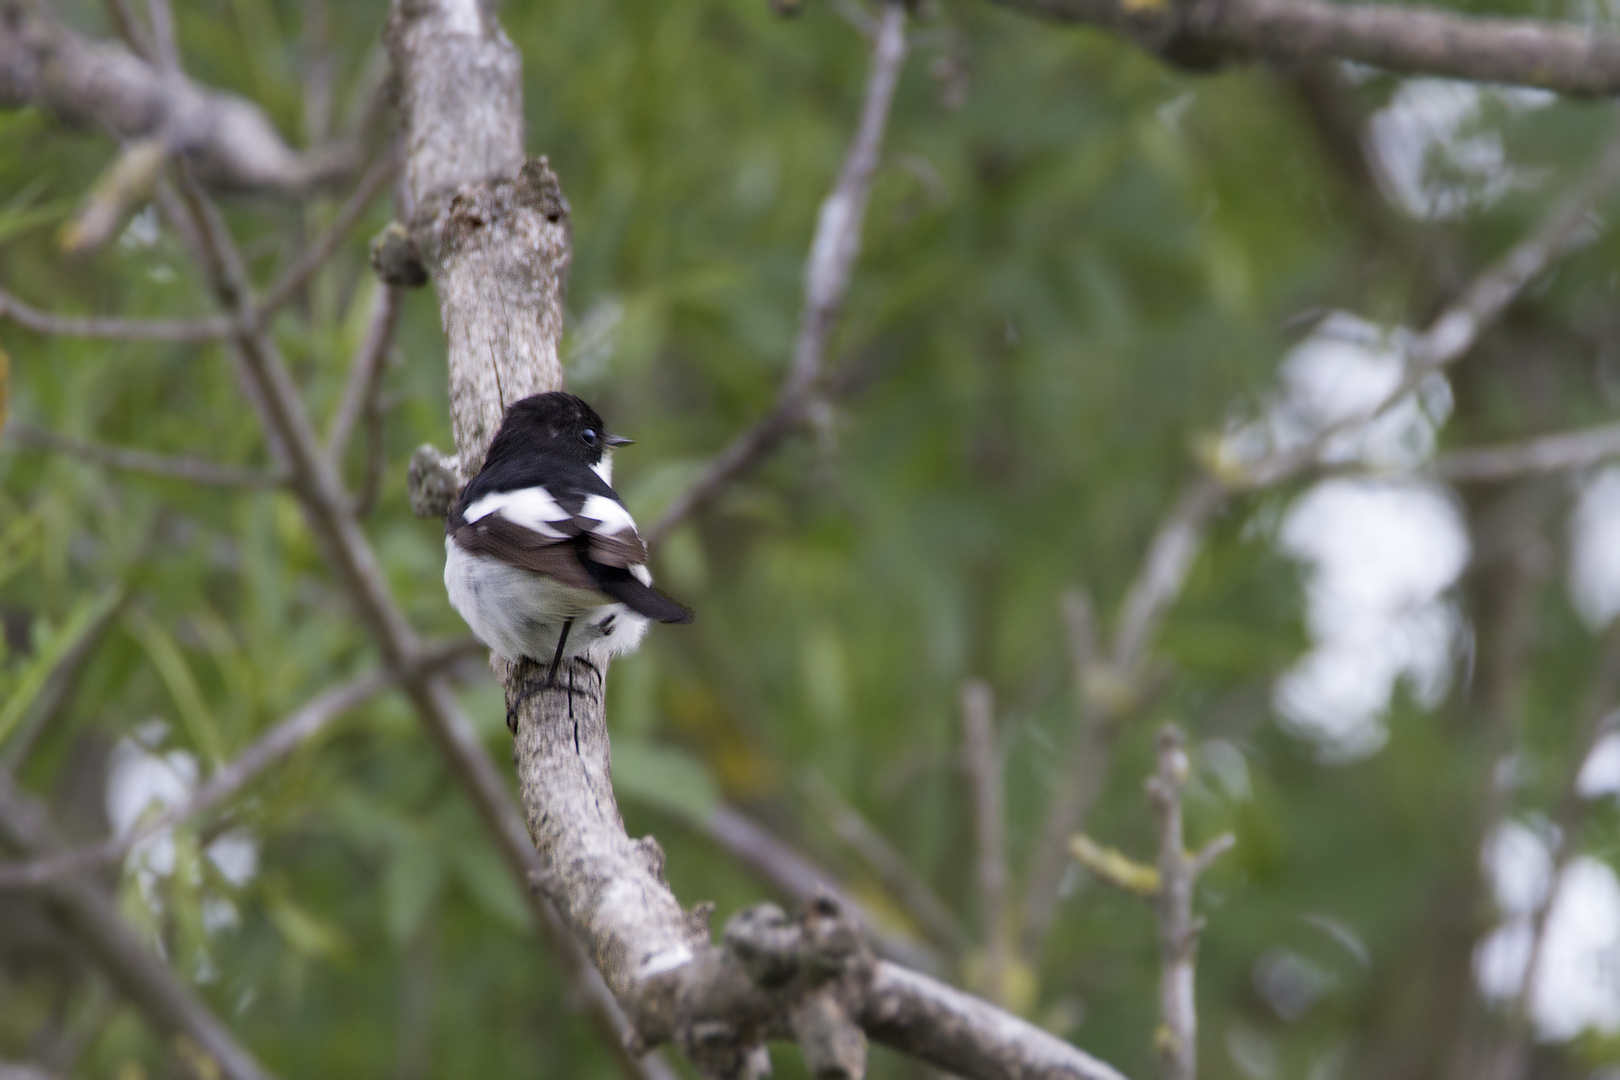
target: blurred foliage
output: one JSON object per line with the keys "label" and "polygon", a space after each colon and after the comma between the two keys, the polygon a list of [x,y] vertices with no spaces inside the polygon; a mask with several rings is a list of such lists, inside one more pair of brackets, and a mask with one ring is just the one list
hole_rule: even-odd
{"label": "blurred foliage", "polygon": [[[1058,595],[1079,583],[1113,613],[1156,526],[1194,470],[1191,447],[1267,397],[1279,360],[1324,308],[1419,326],[1471,273],[1515,241],[1588,163],[1611,121],[1595,103],[1485,116],[1516,163],[1546,179],[1461,220],[1431,225],[1401,216],[1351,172],[1294,74],[1254,67],[1189,78],[1115,39],[952,0],[918,23],[833,363],[859,374],[828,430],[792,443],[655,554],[662,584],[701,613],[694,627],[658,628],[609,683],[617,772],[631,834],[657,833],[682,900],[716,899],[718,923],[768,890],[702,833],[720,800],[743,806],[834,870],[901,936],[921,933],[801,794],[812,768],[872,821],[970,927],[977,927],[968,788],[958,762],[957,692],[969,676],[992,681],[1006,756],[1010,859],[1019,877],[1064,774],[1077,711]],[[1160,637],[1161,693],[1124,731],[1088,832],[1140,858],[1155,842],[1142,790],[1159,721],[1182,722],[1195,747],[1189,842],[1232,829],[1239,841],[1199,894],[1209,921],[1198,974],[1206,1077],[1420,1076],[1470,1035],[1468,953],[1445,954],[1437,926],[1473,939],[1492,919],[1474,867],[1489,812],[1550,812],[1569,773],[1582,701],[1601,651],[1546,570],[1539,578],[1514,731],[1529,783],[1503,797],[1489,783],[1502,744],[1463,678],[1437,711],[1397,700],[1385,749],[1354,765],[1329,765],[1273,723],[1269,685],[1306,647],[1299,571],[1271,546],[1286,491],[1238,502],[1219,521]],[[792,350],[807,240],[860,108],[867,49],[830,2],[783,20],[761,0],[506,4],[502,23],[523,54],[530,151],[549,155],[572,205],[575,253],[568,300],[570,385],[639,444],[618,456],[619,491],[648,523],[728,440],[769,408]],[[123,909],[282,1076],[602,1076],[612,1067],[558,979],[480,826],[401,701],[384,695],[175,837],[172,870],[128,868],[118,878]],[[0,452],[0,756],[56,663],[116,603],[65,708],[32,738],[18,774],[81,840],[107,829],[98,777],[115,748],[188,759],[204,776],[305,699],[375,660],[291,497],[120,474],[8,443]],[[223,348],[46,338],[0,323],[11,417],[80,438],[252,467],[268,460]],[[48,311],[177,317],[210,313],[195,267],[150,209],[105,252],[77,262],[60,255],[58,230],[116,153],[107,139],[23,111],[0,112],[0,285]],[[293,141],[359,116],[381,70],[382,1],[194,0],[176,6],[182,53],[193,76],[258,100]],[[1614,411],[1615,234],[1572,257],[1469,362],[1448,438],[1482,442],[1594,421]],[[1157,963],[1149,910],[1075,873],[1021,1000],[1027,1014],[1137,1077],[1151,1074]],[[441,528],[408,513],[403,465],[420,442],[450,446],[441,331],[431,289],[410,294],[385,388],[387,473],[367,530],[412,620],[430,636],[465,632],[443,596]],[[95,977],[19,923],[0,927],[0,1059],[81,1046],[76,1077],[175,1076],[179,1060]],[[364,244],[389,218],[381,203],[273,327],[320,423],[336,408],[373,293]],[[267,282],[336,211],[342,190],[303,201],[237,198],[227,216],[257,280]],[[1307,1009],[1285,1017],[1256,986],[1260,964],[1285,949],[1321,976]],[[499,690],[487,680],[464,691],[492,755],[508,755]],[[1620,1060],[1614,1038],[1544,1053],[1548,1077]],[[1341,107],[1364,120],[1398,85],[1374,74],[1337,87]],[[113,36],[102,9],[81,0],[62,10],[85,33]],[[251,873],[229,874],[221,837],[254,846]],[[1588,843],[1612,862],[1619,820],[1595,821]],[[914,1064],[877,1052],[873,1077],[924,1076]],[[972,954],[947,959],[946,975],[972,986]],[[333,72],[330,114],[305,91]],[[797,1053],[777,1052],[779,1076],[801,1075]]]}

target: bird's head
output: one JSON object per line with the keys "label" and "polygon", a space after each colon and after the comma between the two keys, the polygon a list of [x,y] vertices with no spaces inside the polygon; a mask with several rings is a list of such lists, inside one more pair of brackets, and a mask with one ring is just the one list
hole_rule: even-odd
{"label": "bird's head", "polygon": [[610,460],[612,447],[631,443],[630,439],[606,433],[601,417],[581,398],[565,392],[549,392],[525,398],[508,406],[501,428],[490,451],[492,457],[498,453],[542,453],[560,457],[593,467]]}

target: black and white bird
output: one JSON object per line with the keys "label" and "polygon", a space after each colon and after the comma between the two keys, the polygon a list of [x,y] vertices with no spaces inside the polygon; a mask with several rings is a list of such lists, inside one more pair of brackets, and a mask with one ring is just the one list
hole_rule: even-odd
{"label": "black and white bird", "polygon": [[554,685],[560,664],[580,657],[597,667],[609,657],[636,649],[650,621],[687,623],[694,613],[654,588],[646,564],[648,554],[632,518],[611,485],[613,447],[632,441],[606,432],[598,414],[580,398],[560,391],[530,396],[509,406],[479,473],[464,488],[447,521],[445,582],[450,601],[481,641],[505,659],[550,662],[545,685]]}

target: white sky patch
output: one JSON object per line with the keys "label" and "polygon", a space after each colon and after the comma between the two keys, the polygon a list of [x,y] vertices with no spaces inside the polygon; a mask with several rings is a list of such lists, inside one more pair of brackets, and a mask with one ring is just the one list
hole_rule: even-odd
{"label": "white sky patch", "polygon": [[1611,467],[1600,472],[1585,484],[1570,521],[1570,564],[1568,586],[1572,602],[1588,626],[1594,629],[1607,625],[1620,611],[1620,468]]}
{"label": "white sky patch", "polygon": [[1404,79],[1388,104],[1369,123],[1369,141],[1381,183],[1388,197],[1414,217],[1429,220],[1452,219],[1489,206],[1511,191],[1535,188],[1546,174],[1514,166],[1509,160],[1500,134],[1484,125],[1486,106],[1497,104],[1516,112],[1542,108],[1555,99],[1551,94],[1438,79]]}
{"label": "white sky patch", "polygon": [[[1288,729],[1317,743],[1325,760],[1350,761],[1377,751],[1387,739],[1382,717],[1397,686],[1404,681],[1424,706],[1436,704],[1447,688],[1464,625],[1445,595],[1469,559],[1469,545],[1459,514],[1443,488],[1429,483],[1335,478],[1315,485],[1288,508],[1277,537],[1282,551],[1307,565],[1307,619],[1314,647],[1274,687],[1274,702]],[[1433,457],[1440,428],[1453,410],[1449,383],[1435,373],[1414,390],[1391,401],[1405,379],[1411,332],[1382,326],[1345,312],[1332,312],[1283,360],[1278,392],[1258,419],[1230,426],[1217,452],[1223,466],[1241,471],[1275,455],[1292,453],[1328,435],[1319,456],[1329,463],[1357,463],[1401,473]]]}
{"label": "white sky patch", "polygon": [[1596,743],[1588,755],[1577,777],[1576,788],[1578,796],[1589,799],[1609,795],[1620,794],[1620,731],[1614,731],[1602,736]]}
{"label": "white sky patch", "polygon": [[1452,413],[1451,388],[1442,375],[1429,375],[1414,392],[1394,402],[1374,419],[1370,419],[1401,384],[1413,336],[1409,330],[1381,326],[1346,312],[1331,312],[1284,359],[1279,375],[1280,390],[1259,419],[1230,426],[1222,441],[1218,455],[1238,467],[1306,446],[1326,431],[1343,428],[1330,436],[1320,455],[1329,463],[1360,462],[1374,468],[1408,469],[1427,460],[1435,450],[1438,429]]}
{"label": "white sky patch", "polygon": [[1317,485],[1295,502],[1284,519],[1279,538],[1283,551],[1307,564],[1307,619],[1314,645],[1310,652],[1275,684],[1274,701],[1288,728],[1316,742],[1325,759],[1354,760],[1380,749],[1387,736],[1382,717],[1398,681],[1405,679],[1421,705],[1437,704],[1447,687],[1462,623],[1445,595],[1468,560],[1469,548],[1462,522],[1450,499],[1439,489],[1417,484],[1334,479]]}
{"label": "white sky patch", "polygon": [[[136,828],[149,812],[159,812],[184,801],[196,786],[198,771],[196,757],[182,750],[160,752],[145,750],[135,738],[125,737],[114,748],[110,762],[105,801],[109,821],[116,835],[125,836]],[[131,869],[166,876],[174,872],[175,856],[172,831],[164,830],[131,850],[126,865]]]}
{"label": "white sky patch", "polygon": [[[162,750],[169,726],[152,719],[135,726],[131,735],[120,739],[112,751],[104,800],[109,823],[117,836],[127,836],[153,816],[186,801],[198,785],[199,771],[196,756],[182,749]],[[168,827],[136,846],[125,859],[125,872],[133,876],[144,900],[155,911],[163,908],[157,882],[176,873],[177,855],[173,829]],[[258,869],[258,843],[247,830],[237,828],[222,833],[206,847],[205,856],[229,884],[240,889],[253,879]],[[229,900],[207,892],[203,898],[204,929],[210,933],[232,928],[241,922]]]}
{"label": "white sky patch", "polygon": [[[1608,866],[1594,858],[1578,857],[1564,869],[1548,918],[1543,945],[1530,996],[1530,1009],[1539,1037],[1552,1042],[1570,1039],[1591,1028],[1608,1034],[1620,1029],[1620,882]],[[1513,1002],[1523,986],[1532,945],[1534,911],[1546,898],[1552,872],[1553,856],[1543,839],[1524,825],[1510,822],[1500,827],[1486,845],[1484,861],[1506,921],[1482,942],[1475,956],[1476,975],[1483,993],[1500,1002]]]}

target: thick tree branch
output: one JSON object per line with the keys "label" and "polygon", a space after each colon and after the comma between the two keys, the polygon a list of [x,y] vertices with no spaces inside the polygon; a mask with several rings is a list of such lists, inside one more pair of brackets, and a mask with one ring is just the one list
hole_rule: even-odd
{"label": "thick tree branch", "polygon": [[350,151],[335,148],[303,156],[289,148],[260,109],[238,97],[202,88],[176,72],[145,61],[118,46],[88,41],[21,0],[6,0],[0,7],[0,105],[33,105],[70,123],[97,126],[124,141],[154,140],[192,165],[207,183],[231,188],[299,191],[342,174],[354,167]]}
{"label": "thick tree branch", "polygon": [[1578,96],[1602,96],[1620,92],[1620,37],[1542,21],[1486,18],[1438,10],[1306,0],[1194,0],[1185,4],[1157,0],[997,0],[1001,6],[1057,21],[1103,27],[1121,33],[1173,64],[1198,69],[1249,59],[1291,62],[1331,59],[1350,60],[1401,73],[1530,86]]}
{"label": "thick tree branch", "polygon": [[281,476],[269,471],[221,465],[199,459],[168,456],[131,448],[115,447],[87,442],[28,424],[13,421],[4,428],[4,438],[21,446],[53,452],[98,466],[181,480],[211,486],[258,488],[276,487],[283,483]]}
{"label": "thick tree branch", "polygon": [[[183,981],[140,941],[119,915],[115,902],[91,881],[74,879],[45,886],[40,895],[50,912],[70,929],[74,937],[130,1003],[163,1033],[188,1035],[230,1080],[273,1080],[271,1076]],[[0,840],[26,857],[47,858],[55,846],[45,810],[18,788],[8,771],[0,770]]]}
{"label": "thick tree branch", "polygon": [[[602,673],[585,664],[570,664],[559,687],[517,699],[538,671],[527,661],[504,672],[509,704],[518,707],[515,757],[528,827],[546,867],[534,880],[590,945],[598,969],[633,1018],[637,1050],[674,1040],[709,1077],[760,1076],[765,1038],[794,1037],[817,1076],[858,1078],[865,1069],[861,1031],[875,998],[860,989],[871,967],[859,929],[831,896],[812,903],[796,923],[767,906],[744,912],[728,928],[724,947],[709,944],[707,905],[684,911],[662,876],[663,851],[651,837],[633,841],[626,835],[611,783]],[[541,161],[522,162],[516,55],[486,8],[469,0],[420,1],[395,5],[389,34],[406,106],[411,232],[434,276],[448,341],[452,417],[461,476],[475,472],[509,401],[563,383],[556,350],[568,253],[566,207],[554,177]],[[1004,1063],[1049,1053],[1074,1067],[1045,1075],[1113,1075],[1078,1051],[977,1001],[966,1010],[919,976],[908,976],[911,998],[871,1012],[872,1023],[897,1043],[932,1048],[970,1026],[959,1014],[977,1009],[979,1056],[949,1063],[961,1076],[985,1078],[1015,1076]],[[829,320],[854,252],[841,241],[815,265],[834,268],[806,286],[813,307]],[[827,328],[822,324],[796,372],[813,379]],[[903,12],[891,6],[881,20],[892,36],[903,23]],[[858,214],[858,206],[833,204],[823,217]]]}
{"label": "thick tree branch", "polygon": [[688,517],[714,499],[728,485],[748,473],[810,415],[822,381],[827,345],[838,318],[859,251],[866,203],[906,51],[904,8],[898,3],[886,3],[873,32],[873,57],[861,119],[834,187],[821,206],[805,272],[805,299],[791,367],[771,412],[729,444],[698,480],[670,505],[647,533],[648,544],[654,546]]}

